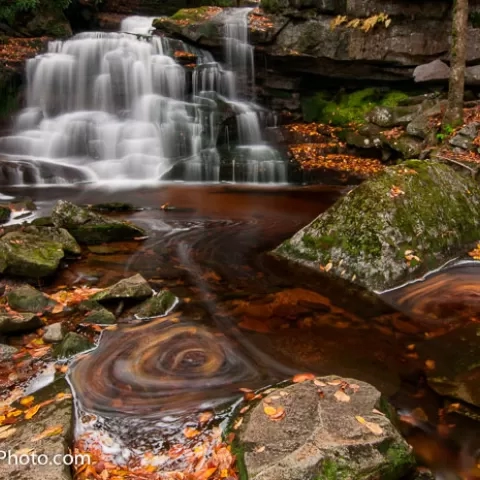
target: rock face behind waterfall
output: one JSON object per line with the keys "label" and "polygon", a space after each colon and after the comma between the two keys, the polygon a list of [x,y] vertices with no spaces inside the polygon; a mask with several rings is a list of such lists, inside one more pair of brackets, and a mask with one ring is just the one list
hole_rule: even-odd
{"label": "rock face behind waterfall", "polygon": [[444,164],[411,160],[400,165],[387,168],[384,172],[362,184],[276,249],[275,253],[289,259],[349,280],[373,290],[382,290],[390,288],[439,266],[458,252],[460,248],[480,239],[480,188],[470,179]]}

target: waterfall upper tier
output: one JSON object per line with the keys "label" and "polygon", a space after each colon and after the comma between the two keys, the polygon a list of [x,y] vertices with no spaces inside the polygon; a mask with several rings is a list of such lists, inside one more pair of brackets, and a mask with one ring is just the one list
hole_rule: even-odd
{"label": "waterfall upper tier", "polygon": [[152,18],[132,17],[125,19],[120,33],[91,32],[79,34],[66,41],[49,42],[48,52],[28,61],[26,68],[27,85],[25,109],[17,115],[12,135],[0,139],[0,153],[5,158],[0,164],[0,183],[15,184],[59,184],[83,182],[140,181],[155,181],[166,179],[201,181],[286,182],[286,161],[262,139],[262,131],[271,117],[270,113],[254,103],[253,48],[248,44],[247,29],[248,9],[233,9],[225,23],[225,45],[226,67],[219,64],[210,53],[174,39],[150,35]]}

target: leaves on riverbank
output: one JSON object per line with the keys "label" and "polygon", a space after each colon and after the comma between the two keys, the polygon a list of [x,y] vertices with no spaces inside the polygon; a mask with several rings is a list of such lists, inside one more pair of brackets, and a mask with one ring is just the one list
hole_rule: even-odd
{"label": "leaves on riverbank", "polygon": [[475,249],[469,252],[468,253],[469,256],[476,260],[480,260],[480,243],[478,243]]}
{"label": "leaves on riverbank", "polygon": [[22,68],[26,59],[36,56],[42,49],[49,39],[48,37],[28,38],[24,38],[2,37],[3,41],[0,44],[0,57],[3,65],[8,69],[14,70],[18,68]]}

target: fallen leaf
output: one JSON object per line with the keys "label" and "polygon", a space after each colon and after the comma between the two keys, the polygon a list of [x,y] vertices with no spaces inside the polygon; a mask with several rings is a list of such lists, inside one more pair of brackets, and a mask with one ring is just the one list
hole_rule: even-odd
{"label": "fallen leaf", "polygon": [[366,421],[363,417],[359,416],[355,416],[356,420],[363,425],[369,429],[373,434],[377,435],[381,435],[383,434],[383,430],[379,425],[372,422]]}
{"label": "fallen leaf", "polygon": [[4,430],[0,431],[0,439],[5,439],[9,437],[15,433],[16,431],[16,429],[10,426],[8,426],[8,428]]}
{"label": "fallen leaf", "polygon": [[33,407],[32,407],[26,411],[25,412],[25,419],[29,420],[30,419],[37,414],[41,406],[40,404]]}
{"label": "fallen leaf", "polygon": [[426,360],[425,363],[426,368],[429,370],[434,370],[436,366],[435,361],[433,360]]}
{"label": "fallen leaf", "polygon": [[265,414],[269,416],[275,415],[277,413],[277,409],[275,407],[268,405],[264,405],[264,409],[263,409]]}
{"label": "fallen leaf", "polygon": [[340,385],[343,381],[339,379],[335,380],[332,381],[326,383],[329,385],[334,386]]}
{"label": "fallen leaf", "polygon": [[343,390],[340,389],[335,392],[334,396],[336,399],[338,401],[346,403],[346,402],[350,402],[350,396],[346,394]]}
{"label": "fallen leaf", "polygon": [[275,420],[279,420],[283,419],[286,415],[286,413],[283,407],[282,408],[281,406],[276,409],[276,413],[272,415],[269,416],[270,419]]}
{"label": "fallen leaf", "polygon": [[293,377],[293,382],[296,383],[301,383],[307,381],[315,380],[315,375],[311,373],[300,373],[302,374],[298,374]]}
{"label": "fallen leaf", "polygon": [[314,379],[313,383],[317,386],[319,387],[323,387],[327,386],[327,384],[317,379]]}
{"label": "fallen leaf", "polygon": [[243,421],[243,417],[239,418],[234,424],[233,429],[236,430],[239,428]]}
{"label": "fallen leaf", "polygon": [[21,399],[20,399],[19,403],[24,406],[28,406],[32,404],[34,400],[34,397],[32,396],[28,396]]}
{"label": "fallen leaf", "polygon": [[266,447],[264,446],[259,446],[255,448],[255,452],[257,453],[261,453],[265,451]]}
{"label": "fallen leaf", "polygon": [[63,426],[61,425],[57,425],[49,428],[37,435],[32,438],[32,441],[35,442],[45,438],[50,437],[61,434],[63,431]]}
{"label": "fallen leaf", "polygon": [[205,424],[212,419],[214,415],[213,414],[211,411],[204,411],[206,412],[201,412],[198,417],[198,420],[201,425]]}

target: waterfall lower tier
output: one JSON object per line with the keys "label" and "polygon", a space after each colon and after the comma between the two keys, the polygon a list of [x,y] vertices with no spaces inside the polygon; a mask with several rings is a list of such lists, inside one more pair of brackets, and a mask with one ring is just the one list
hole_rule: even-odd
{"label": "waterfall lower tier", "polygon": [[[269,113],[252,102],[253,82],[253,49],[248,43],[247,17],[250,9],[232,9],[225,26],[225,46],[227,65],[224,69],[209,53],[173,39],[150,35],[152,18],[132,17],[125,19],[120,33],[82,33],[66,41],[50,41],[48,52],[28,61],[26,68],[27,85],[26,108],[17,115],[11,136],[0,138],[0,184],[59,184],[83,182],[108,182],[156,181],[168,179],[191,181],[286,182],[286,163],[276,151],[265,143],[261,134]],[[220,149],[220,138],[229,140]]]}

